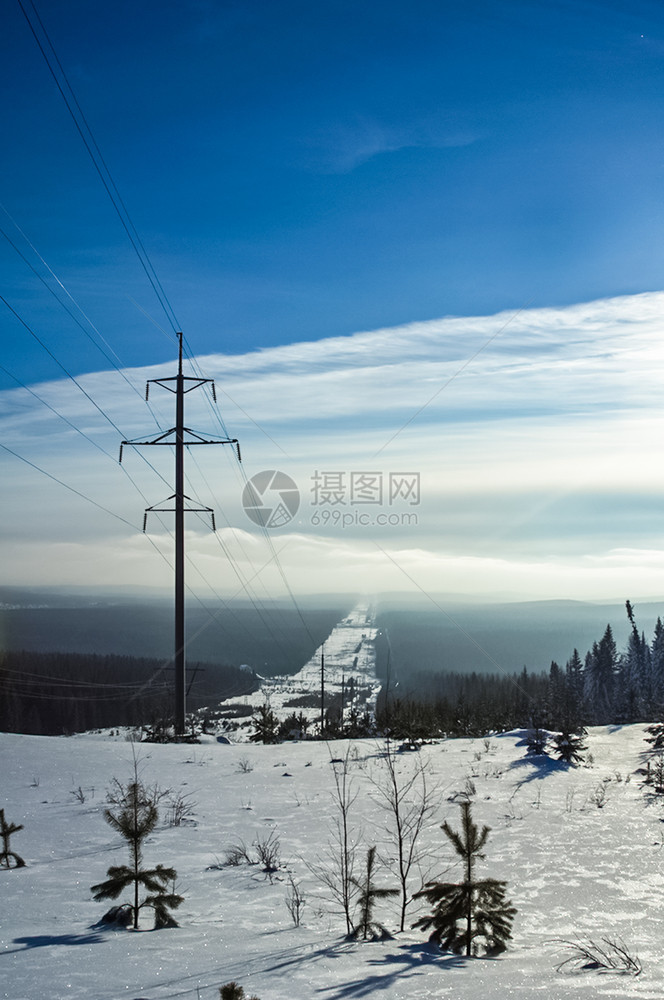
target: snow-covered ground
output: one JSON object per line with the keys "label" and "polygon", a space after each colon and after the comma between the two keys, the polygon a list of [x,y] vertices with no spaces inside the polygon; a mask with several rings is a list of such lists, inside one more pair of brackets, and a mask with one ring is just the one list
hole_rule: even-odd
{"label": "snow-covered ground", "polygon": [[[478,1000],[597,997],[662,999],[663,993],[664,804],[646,795],[635,772],[644,760],[643,725],[591,729],[588,739],[592,765],[573,768],[526,756],[521,734],[444,741],[398,757],[400,773],[407,776],[417,759],[426,762],[436,807],[424,833],[435,873],[457,876],[449,844],[439,828],[444,819],[459,827],[458,793],[470,792],[476,821],[492,828],[480,872],[508,881],[508,893],[517,910],[511,948],[497,959],[465,959],[437,954],[420,931],[410,930],[382,943],[353,943],[345,940],[343,920],[306,864],[325,852],[335,818],[332,758],[344,757],[348,744],[221,745],[212,739],[200,745],[137,745],[143,779],[188,795],[193,814],[183,826],[158,825],[145,847],[145,863],[174,865],[185,901],[177,912],[180,928],[137,933],[93,927],[108,905],[93,901],[89,886],[105,879],[108,865],[125,863],[126,849],[103,817],[105,792],[112,778],[132,777],[132,746],[121,737],[87,734],[64,739],[0,734],[3,802],[7,820],[24,825],[11,844],[26,860],[27,868],[0,872],[0,992],[8,1000],[218,999],[218,987],[234,979],[262,1000],[351,1000],[369,997],[409,1000],[444,997]],[[375,842],[384,859],[394,854],[376,789],[384,770],[383,743],[361,740],[350,748],[350,773],[357,796],[349,820],[362,854]],[[644,964],[640,977],[592,972],[566,975],[554,971],[566,952],[554,939],[581,939],[620,936]],[[280,840],[282,868],[271,881],[255,866],[219,867],[230,844],[272,834]],[[306,896],[302,925],[295,927],[285,906],[289,871]],[[378,917],[394,931],[397,918],[393,900],[381,902]],[[394,878],[383,869],[381,884],[394,885]],[[418,913],[412,906],[408,926]]]}
{"label": "snow-covered ground", "polygon": [[[239,701],[255,708],[267,703],[281,720],[290,714],[303,714],[312,724],[320,720],[321,673],[323,672],[326,706],[333,696],[342,697],[345,719],[353,708],[361,716],[365,710],[372,713],[382,683],[376,679],[376,659],[375,642],[377,633],[372,606],[369,601],[360,601],[337,625],[307,663],[295,674],[261,678],[261,686],[255,693],[227,700],[228,705]],[[316,704],[303,706],[288,704],[303,698],[313,699]],[[245,739],[252,725],[248,722],[243,726]],[[241,728],[236,734],[236,739],[244,738]]]}

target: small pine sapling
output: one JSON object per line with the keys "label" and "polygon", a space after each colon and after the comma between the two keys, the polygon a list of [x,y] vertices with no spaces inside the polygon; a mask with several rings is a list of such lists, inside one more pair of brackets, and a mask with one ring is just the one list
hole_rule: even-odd
{"label": "small pine sapling", "polygon": [[461,802],[462,832],[457,834],[445,821],[441,828],[465,863],[465,880],[460,884],[431,881],[413,898],[425,898],[434,908],[433,913],[418,920],[413,926],[425,929],[434,928],[429,938],[445,950],[468,956],[479,953],[480,944],[486,954],[495,955],[505,950],[507,941],[511,938],[511,926],[516,911],[505,895],[506,883],[495,879],[475,880],[473,871],[476,860],[484,857],[482,851],[491,828],[484,826],[481,833],[472,821],[470,801]]}
{"label": "small pine sapling", "polygon": [[0,853],[0,866],[8,869],[12,867],[18,868],[26,866],[24,859],[10,848],[10,841],[11,835],[23,829],[23,825],[8,823],[5,819],[4,809],[0,809],[0,834],[2,837],[2,850]]}
{"label": "small pine sapling", "polygon": [[355,939],[370,940],[384,939],[390,936],[385,927],[375,920],[373,915],[375,904],[378,899],[399,895],[399,889],[393,888],[378,888],[373,882],[376,848],[374,844],[367,852],[366,870],[363,881],[353,878],[353,882],[359,891],[358,903],[359,919],[352,931],[350,936]]}
{"label": "small pine sapling", "polygon": [[267,744],[275,744],[279,742],[279,720],[268,703],[264,703],[263,705],[259,706],[251,721],[254,728],[254,732],[250,734],[249,739],[253,742]]}
{"label": "small pine sapling", "polygon": [[[127,841],[130,857],[130,865],[110,866],[107,872],[108,878],[105,882],[92,886],[91,890],[95,900],[116,899],[127,889],[133,888],[133,902],[114,907],[102,919],[107,922],[121,922],[124,915],[133,925],[133,929],[138,930],[140,910],[147,906],[154,910],[154,929],[179,926],[169,911],[179,906],[184,898],[175,892],[176,870],[159,865],[153,869],[143,868],[142,846],[145,840],[155,827],[158,819],[158,810],[152,793],[137,779],[125,786],[116,782],[116,792],[113,797],[116,807],[115,812],[108,808],[104,811],[105,820]],[[149,892],[147,896],[140,902],[140,886]]]}
{"label": "small pine sapling", "polygon": [[527,750],[529,755],[546,755],[547,751],[546,749],[549,737],[547,732],[536,725],[534,728],[529,731],[526,742]]}
{"label": "small pine sapling", "polygon": [[647,762],[647,767],[645,783],[651,787],[653,792],[659,795],[664,794],[664,753],[660,752]]}
{"label": "small pine sapling", "polygon": [[650,735],[644,738],[650,744],[653,751],[660,751],[664,750],[664,723],[659,722],[651,725],[646,728],[646,732]]}
{"label": "small pine sapling", "polygon": [[246,999],[246,995],[242,986],[233,981],[226,984],[219,989],[220,1000],[260,1000],[256,995]]}
{"label": "small pine sapling", "polygon": [[583,742],[582,735],[572,731],[570,727],[565,727],[562,732],[553,738],[554,751],[557,755],[559,760],[569,764],[575,764],[583,761],[583,753],[587,748]]}

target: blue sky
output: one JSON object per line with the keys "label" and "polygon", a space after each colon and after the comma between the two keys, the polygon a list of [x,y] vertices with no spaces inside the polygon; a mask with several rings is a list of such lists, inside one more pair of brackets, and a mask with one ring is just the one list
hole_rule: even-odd
{"label": "blue sky", "polygon": [[[205,2],[97,5],[39,0],[38,10],[193,352],[230,396],[219,396],[228,432],[242,438],[246,474],[281,467],[295,478],[304,497],[299,520],[273,535],[295,590],[343,589],[349,578],[364,586],[507,595],[617,597],[661,594],[659,441],[663,265],[664,9],[653,3],[487,3]],[[156,425],[129,385],[171,372],[176,349],[170,328],[73,125],[18,3],[8,3],[0,45],[3,80],[0,225],[13,244],[1,240],[2,294],[19,318],[0,302],[3,351],[0,391],[1,440],[16,453],[2,455],[5,579],[21,583],[168,582],[166,561],[112,513],[140,526],[144,500],[113,464],[119,438],[151,433]],[[417,526],[312,525],[309,487],[316,470],[420,472],[422,493]],[[269,545],[254,533],[239,504],[242,485],[229,457],[209,459],[206,451],[201,500],[224,508],[228,546],[241,531],[248,576],[271,558]],[[205,578],[232,593],[217,542],[192,529],[189,548]],[[80,330],[14,248],[55,288],[46,263],[95,326]],[[160,478],[134,458],[130,470],[151,505],[167,494],[168,460]],[[113,510],[108,516],[25,464],[18,455]],[[105,421],[62,370],[76,376],[117,426]],[[214,429],[204,408],[197,423]],[[167,554],[169,537],[155,539]]]}

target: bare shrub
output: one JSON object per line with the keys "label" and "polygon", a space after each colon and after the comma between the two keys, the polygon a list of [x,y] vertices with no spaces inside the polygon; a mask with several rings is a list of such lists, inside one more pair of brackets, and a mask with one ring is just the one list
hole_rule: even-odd
{"label": "bare shrub", "polygon": [[253,845],[256,851],[257,858],[257,862],[266,874],[271,875],[279,869],[280,865],[280,840],[272,830],[267,837],[258,835]]}
{"label": "bare shrub", "polygon": [[607,782],[603,781],[597,785],[595,789],[591,792],[588,798],[588,801],[593,804],[599,809],[603,808],[606,804],[608,800],[607,795]]}
{"label": "bare shrub", "polygon": [[191,800],[191,796],[178,792],[176,793],[171,793],[167,801],[166,822],[169,827],[179,827],[192,817],[196,805]]}
{"label": "bare shrub", "polygon": [[590,938],[587,942],[580,941],[564,940],[560,942],[573,953],[555,967],[558,972],[576,973],[592,971],[603,973],[612,973],[638,975],[642,972],[642,966],[638,957],[630,954],[627,947],[622,940],[602,937],[599,943]]}
{"label": "bare shrub", "polygon": [[354,881],[357,843],[360,835],[352,830],[350,821],[352,809],[358,793],[350,773],[353,759],[352,748],[349,743],[344,758],[331,758],[334,783],[332,795],[336,809],[336,816],[331,836],[324,855],[319,855],[313,863],[306,863],[309,870],[328,890],[343,912],[348,935],[353,931],[353,925],[351,915],[355,899],[359,892]]}
{"label": "bare shrub", "polygon": [[373,782],[380,800],[387,810],[387,831],[396,850],[396,856],[389,866],[399,880],[400,906],[400,930],[404,931],[407,905],[409,900],[409,882],[412,871],[417,870],[422,877],[421,867],[427,853],[420,845],[420,836],[433,811],[435,790],[428,786],[425,766],[419,758],[409,766],[402,767],[390,740],[386,741],[382,774]]}
{"label": "bare shrub", "polygon": [[286,906],[295,926],[299,928],[303,909],[306,901],[304,893],[301,887],[300,883],[295,882],[292,873],[289,873],[289,878],[286,899]]}
{"label": "bare shrub", "polygon": [[243,757],[238,760],[237,765],[237,771],[240,773],[251,773],[253,770],[253,766],[247,757]]}
{"label": "bare shrub", "polygon": [[242,840],[229,846],[224,853],[224,865],[234,867],[244,864],[253,864],[254,862],[249,853],[249,850]]}

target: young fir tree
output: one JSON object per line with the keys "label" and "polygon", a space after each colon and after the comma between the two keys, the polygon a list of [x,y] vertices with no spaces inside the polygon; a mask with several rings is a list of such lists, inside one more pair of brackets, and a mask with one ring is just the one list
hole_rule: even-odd
{"label": "young fir tree", "polygon": [[279,742],[279,721],[275,713],[273,712],[268,703],[265,703],[258,707],[256,714],[252,719],[252,724],[254,727],[254,732],[248,738],[253,742],[268,744],[275,744]]}
{"label": "young fir tree", "polygon": [[25,867],[25,862],[22,857],[10,849],[10,839],[12,834],[23,829],[23,825],[6,822],[4,813],[4,809],[0,809],[0,834],[2,837],[2,849],[0,852],[0,866],[8,869],[12,867]]}
{"label": "young fir tree", "polygon": [[547,747],[549,739],[549,734],[536,723],[533,728],[529,730],[526,743],[528,754],[533,755],[547,755]]}
{"label": "young fir tree", "polygon": [[651,750],[654,752],[664,750],[664,723],[660,722],[651,725],[646,728],[646,732],[650,734],[649,736],[645,737],[646,742],[651,743]]}
{"label": "young fir tree", "polygon": [[434,908],[433,913],[418,920],[413,926],[426,929],[433,928],[430,939],[436,941],[441,949],[468,956],[479,953],[480,945],[486,953],[494,955],[502,952],[511,936],[511,927],[516,910],[505,896],[506,883],[494,879],[474,880],[475,861],[484,857],[482,851],[491,829],[485,825],[480,833],[472,819],[470,801],[461,803],[462,831],[458,834],[445,822],[441,828],[451,842],[456,852],[464,860],[465,876],[463,883],[429,882],[414,898],[424,897]]}
{"label": "young fir tree", "polygon": [[[108,879],[104,882],[91,887],[95,900],[116,899],[127,889],[133,889],[133,901],[111,909],[104,919],[117,920],[121,913],[127,914],[134,930],[138,930],[140,910],[146,907],[154,909],[154,929],[179,926],[169,911],[179,906],[183,901],[183,897],[168,889],[169,884],[174,884],[177,875],[176,870],[159,865],[151,870],[143,867],[142,847],[145,840],[155,827],[158,820],[158,810],[152,794],[139,780],[135,773],[135,780],[126,785],[116,782],[116,792],[111,796],[115,811],[107,807],[104,813],[105,819],[127,842],[130,858],[129,865],[112,866],[107,870]],[[140,890],[142,886],[149,894],[140,902]]]}
{"label": "young fir tree", "polygon": [[583,734],[585,731],[581,734],[574,732],[571,725],[563,726],[563,731],[553,738],[554,751],[557,755],[559,760],[569,764],[575,764],[583,761],[583,753],[587,748],[583,741]]}
{"label": "young fir tree", "polygon": [[399,890],[395,888],[378,888],[373,881],[376,849],[375,845],[368,849],[365,875],[362,881],[353,878],[353,882],[359,891],[358,903],[359,919],[351,934],[352,938],[373,939],[371,940],[387,938],[389,934],[382,924],[374,920],[374,906],[378,899],[399,895]]}
{"label": "young fir tree", "polygon": [[655,627],[653,639],[650,648],[651,671],[653,690],[653,699],[658,711],[661,711],[662,705],[664,705],[664,625],[660,617],[658,617]]}
{"label": "young fir tree", "polygon": [[[247,1000],[243,987],[234,981],[226,984],[219,989],[220,1000]],[[247,999],[250,1000],[260,1000],[255,995]]]}
{"label": "young fir tree", "polygon": [[606,628],[600,643],[594,642],[591,652],[587,655],[584,673],[586,699],[594,724],[605,724],[612,721],[616,691],[616,675],[618,664],[618,657],[610,623]]}

